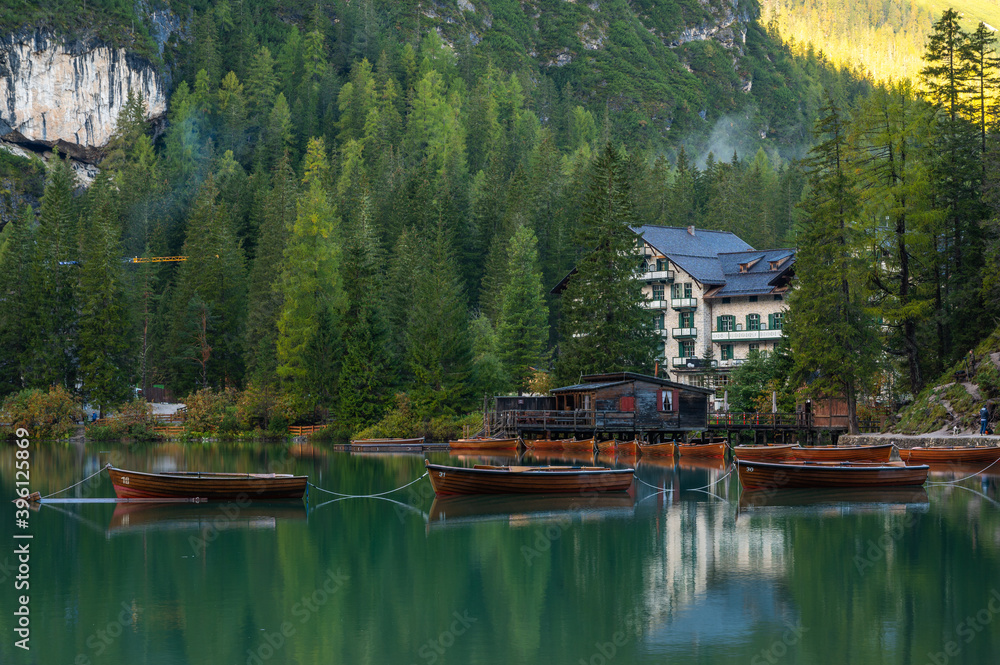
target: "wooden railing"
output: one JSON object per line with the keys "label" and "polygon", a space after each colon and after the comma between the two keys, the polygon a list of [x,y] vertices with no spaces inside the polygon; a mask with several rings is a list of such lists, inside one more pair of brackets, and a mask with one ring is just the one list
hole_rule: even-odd
{"label": "wooden railing", "polygon": [[709,413],[708,420],[708,428],[717,427],[721,428],[730,427],[797,427],[808,428],[813,426],[811,414],[799,413],[762,413],[740,412]]}
{"label": "wooden railing", "polygon": [[593,411],[585,410],[569,411],[547,410],[512,410],[486,413],[484,430],[491,432],[506,432],[510,434],[522,428],[547,429],[600,430],[605,427],[614,430],[621,429],[655,427],[679,427],[681,423],[679,414],[666,413],[650,418],[637,417],[635,412],[627,411]]}
{"label": "wooden railing", "polygon": [[324,425],[311,425],[309,426],[289,426],[288,430],[291,435],[296,437],[301,436],[308,437],[323,429]]}

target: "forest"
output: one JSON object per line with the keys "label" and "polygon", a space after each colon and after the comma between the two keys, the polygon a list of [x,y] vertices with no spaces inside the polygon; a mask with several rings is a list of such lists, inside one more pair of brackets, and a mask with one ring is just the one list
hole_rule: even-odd
{"label": "forest", "polygon": [[[107,412],[158,386],[192,402],[214,399],[245,428],[332,421],[340,433],[353,433],[386,418],[452,419],[481,407],[484,395],[536,389],[608,363],[580,346],[583,325],[591,339],[618,339],[587,312],[563,305],[593,291],[584,268],[592,250],[622,242],[622,229],[641,223],[731,230],[755,247],[799,246],[799,296],[792,301],[788,336],[797,374],[781,369],[785,391],[806,374],[821,372],[820,387],[905,400],[995,326],[998,248],[991,177],[996,61],[989,33],[966,34],[947,13],[936,25],[925,59],[930,97],[905,84],[879,88],[814,56],[799,58],[768,41],[755,44],[781,63],[760,76],[783,74],[783,100],[764,103],[795,108],[775,125],[793,126],[818,117],[816,146],[806,160],[787,159],[778,140],[741,153],[713,154],[709,130],[655,141],[623,124],[622,115],[590,97],[583,80],[558,84],[535,64],[465,54],[431,30],[397,42],[374,29],[390,16],[376,3],[357,5],[334,22],[319,4],[290,21],[253,21],[269,4],[195,6],[190,48],[165,53],[177,75],[164,131],[157,136],[143,118],[143,99],[130,97],[93,186],[81,193],[65,160],[51,160],[38,206],[20,205],[0,232],[0,388],[6,395],[58,385]],[[637,334],[610,362],[648,372],[656,360],[647,335]],[[638,311],[634,262],[618,269],[618,311]],[[845,375],[825,335],[846,324],[837,353],[853,354],[859,375]],[[559,300],[549,289],[580,265],[577,295]],[[4,167],[31,174],[39,168],[3,155]],[[947,48],[961,54],[961,71],[946,71]],[[181,257],[184,261],[125,261],[132,257]]]}

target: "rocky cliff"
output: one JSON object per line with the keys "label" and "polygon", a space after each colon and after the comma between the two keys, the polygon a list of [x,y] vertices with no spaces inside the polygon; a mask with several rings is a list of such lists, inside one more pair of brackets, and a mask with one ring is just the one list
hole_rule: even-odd
{"label": "rocky cliff", "polygon": [[0,37],[0,139],[34,149],[55,147],[81,161],[93,163],[112,134],[117,116],[125,103],[129,90],[141,94],[146,101],[148,118],[158,118],[166,113],[167,91],[164,80],[154,65],[143,58],[94,40],[63,40],[45,31],[35,30]]}

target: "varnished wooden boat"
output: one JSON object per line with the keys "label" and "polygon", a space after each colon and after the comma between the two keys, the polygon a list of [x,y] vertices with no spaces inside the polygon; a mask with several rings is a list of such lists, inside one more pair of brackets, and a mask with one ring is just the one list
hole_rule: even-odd
{"label": "varnished wooden boat", "polygon": [[714,443],[677,443],[676,445],[679,455],[683,457],[708,457],[721,458],[725,456],[726,442],[722,441]]}
{"label": "varnished wooden boat", "polygon": [[592,453],[594,448],[594,438],[582,440],[566,439],[562,441],[563,447],[562,445],[563,450],[574,452],[588,452]]}
{"label": "varnished wooden boat", "polygon": [[421,446],[424,442],[424,437],[416,438],[394,438],[372,439],[365,439],[351,440],[351,445],[361,447],[367,446],[380,447],[391,447],[396,446],[400,447],[407,446]]}
{"label": "varnished wooden boat", "polygon": [[773,461],[780,461],[792,458],[790,450],[796,444],[781,444],[779,445],[768,445],[764,446],[760,445],[738,445],[733,448],[734,456],[739,459],[748,460]]}
{"label": "varnished wooden boat", "polygon": [[188,498],[197,497],[212,500],[234,499],[249,500],[300,499],[304,494],[309,477],[284,474],[177,472],[147,473],[107,467],[117,498]]}
{"label": "varnished wooden boat", "polygon": [[639,453],[639,446],[640,442],[637,440],[617,443],[617,451],[619,456],[637,456]]}
{"label": "varnished wooden boat", "polygon": [[449,442],[449,447],[454,450],[516,450],[518,445],[518,439],[503,439],[476,438],[472,439],[464,439],[454,440]]}
{"label": "varnished wooden boat", "polygon": [[908,466],[901,462],[884,463],[870,462],[805,462],[783,463],[737,460],[737,472],[744,490],[769,490],[815,488],[864,487],[876,488],[883,487],[920,486],[926,481],[929,469],[927,465]]}
{"label": "varnished wooden boat", "polygon": [[548,450],[552,451],[564,449],[564,442],[561,440],[555,440],[535,439],[533,440],[525,440],[524,443],[527,449],[532,450]]}
{"label": "varnished wooden boat", "polygon": [[676,451],[676,445],[674,441],[651,444],[638,444],[643,457],[649,456],[668,457],[673,458]]}
{"label": "varnished wooden boat", "polygon": [[610,440],[599,441],[596,445],[599,453],[613,453],[616,449],[617,445],[617,441],[614,439],[608,439]]}
{"label": "varnished wooden boat", "polygon": [[599,467],[545,467],[477,465],[471,468],[439,465],[424,460],[433,489],[437,495],[458,494],[510,494],[529,493],[536,494],[553,493],[625,491],[631,487],[635,469],[610,469]]}
{"label": "varnished wooden boat", "polygon": [[966,463],[993,462],[1000,459],[1000,447],[915,447],[917,448],[903,449],[899,450],[900,457],[905,461],[924,463],[934,463],[949,462]]}
{"label": "varnished wooden boat", "polygon": [[796,445],[789,449],[791,460],[802,461],[853,461],[888,462],[893,448],[893,444],[882,444],[870,446],[812,446],[804,447]]}

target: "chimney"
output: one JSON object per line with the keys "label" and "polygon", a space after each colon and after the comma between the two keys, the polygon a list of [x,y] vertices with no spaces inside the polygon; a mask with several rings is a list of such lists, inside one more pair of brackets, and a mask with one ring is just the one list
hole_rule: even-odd
{"label": "chimney", "polygon": [[691,236],[695,236],[695,227],[696,226],[692,225],[687,227],[687,231]]}

